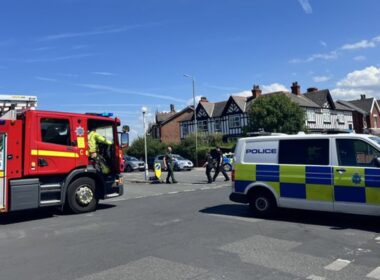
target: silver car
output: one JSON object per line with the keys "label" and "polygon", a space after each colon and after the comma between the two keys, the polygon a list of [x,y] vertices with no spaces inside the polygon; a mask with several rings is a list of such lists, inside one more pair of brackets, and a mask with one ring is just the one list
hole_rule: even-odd
{"label": "silver car", "polygon": [[[193,161],[188,160],[177,154],[173,154],[174,164],[174,170],[178,171],[185,170],[191,170],[194,166],[192,162]],[[162,170],[166,170],[164,168],[164,155],[159,155],[158,157],[157,155],[154,161],[156,163],[160,163],[161,165]]]}
{"label": "silver car", "polygon": [[144,164],[144,162],[137,159],[137,158],[130,156],[124,156],[124,171],[127,172],[132,172],[136,170],[142,171],[145,169]]}

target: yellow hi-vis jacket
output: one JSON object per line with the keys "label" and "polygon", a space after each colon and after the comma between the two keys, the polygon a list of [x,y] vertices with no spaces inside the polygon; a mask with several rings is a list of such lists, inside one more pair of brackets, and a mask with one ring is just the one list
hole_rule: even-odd
{"label": "yellow hi-vis jacket", "polygon": [[99,134],[95,131],[91,131],[88,135],[88,141],[89,153],[96,153],[98,148],[98,143],[103,143],[111,146],[112,142],[108,141],[106,138]]}

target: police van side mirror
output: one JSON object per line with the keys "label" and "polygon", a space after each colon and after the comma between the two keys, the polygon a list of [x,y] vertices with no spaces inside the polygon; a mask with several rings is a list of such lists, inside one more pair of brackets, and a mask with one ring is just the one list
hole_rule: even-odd
{"label": "police van side mirror", "polygon": [[129,145],[129,133],[123,132],[121,133],[120,134],[120,143],[122,148],[127,148]]}
{"label": "police van side mirror", "polygon": [[380,157],[378,157],[374,159],[374,162],[376,167],[380,167]]}

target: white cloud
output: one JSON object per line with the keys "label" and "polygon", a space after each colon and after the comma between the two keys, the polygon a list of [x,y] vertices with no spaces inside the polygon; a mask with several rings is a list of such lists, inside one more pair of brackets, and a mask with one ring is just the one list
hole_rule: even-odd
{"label": "white cloud", "polygon": [[348,73],[342,80],[338,81],[336,85],[337,87],[331,91],[335,98],[346,99],[358,99],[362,93],[364,94],[378,98],[380,97],[380,67],[371,66],[366,68]]}
{"label": "white cloud", "polygon": [[380,89],[380,68],[378,68],[374,66],[371,66],[361,70],[357,70],[347,74],[345,78],[337,83],[338,88],[339,87],[349,87],[353,88],[366,87],[379,87]]}
{"label": "white cloud", "polygon": [[320,43],[323,47],[327,47],[327,43],[326,42],[321,40]]}
{"label": "white cloud", "polygon": [[53,62],[62,61],[66,60],[83,58],[93,56],[96,54],[88,53],[83,53],[85,54],[70,55],[57,57],[43,58],[30,59],[26,59],[25,62],[29,63],[44,62]]}
{"label": "white cloud", "polygon": [[311,14],[313,12],[309,0],[298,0],[299,3],[306,14]]}
{"label": "white cloud", "polygon": [[109,72],[92,72],[92,74],[104,76],[113,76],[116,74]]}
{"label": "white cloud", "polygon": [[58,81],[55,79],[45,77],[37,76],[34,78],[41,81],[56,82]]}
{"label": "white cloud", "polygon": [[362,55],[358,55],[360,56],[355,56],[353,59],[353,60],[358,61],[362,61],[366,60],[366,57]]}
{"label": "white cloud", "polygon": [[124,32],[131,30],[133,30],[139,28],[148,27],[152,26],[159,25],[159,23],[156,23],[152,22],[153,23],[127,25],[119,27],[102,27],[92,31],[78,32],[69,32],[49,35],[39,38],[38,41],[49,41],[63,39],[92,36],[99,35],[108,34],[112,34]]}
{"label": "white cloud", "polygon": [[187,101],[186,100],[166,95],[161,94],[157,94],[146,92],[142,92],[128,89],[112,87],[111,86],[95,84],[75,84],[78,86],[95,90],[97,90],[101,91],[105,93],[111,93],[109,92],[120,94],[136,95],[141,96],[150,97],[160,99],[175,101],[180,103],[184,103]]}
{"label": "white cloud", "polygon": [[[186,103],[187,106],[191,106],[195,103],[194,102],[193,98],[191,98],[187,100]],[[199,102],[202,96],[203,95],[198,95],[196,96],[195,97],[195,101],[196,107]]]}
{"label": "white cloud", "polygon": [[[279,83],[271,83],[273,84],[259,86],[264,94],[267,93],[273,92],[284,91],[288,92],[290,90],[283,85]],[[252,96],[252,94],[251,90],[244,90],[242,91],[233,93],[230,95],[237,96],[242,96],[247,97]],[[229,98],[229,95],[228,96]]]}
{"label": "white cloud", "polygon": [[280,91],[288,91],[290,90],[283,85],[278,83],[273,83],[269,85],[263,85],[262,87],[263,93],[275,92]]}
{"label": "white cloud", "polygon": [[350,88],[336,88],[330,91],[333,96],[334,100],[342,99],[345,100],[350,100],[359,99],[361,94],[365,94],[369,96],[373,96],[374,92],[371,90],[354,89]]}
{"label": "white cloud", "polygon": [[342,46],[342,49],[345,50],[352,50],[359,49],[372,48],[376,46],[375,42],[366,40],[364,40],[351,44],[346,44]]}
{"label": "white cloud", "polygon": [[314,76],[313,79],[313,81],[317,83],[324,82],[325,82],[331,79],[331,77],[329,76]]}
{"label": "white cloud", "polygon": [[336,51],[332,51],[327,53],[322,53],[314,54],[305,59],[297,59],[299,58],[289,60],[289,63],[305,63],[312,62],[316,60],[333,60],[338,58],[338,54]]}
{"label": "white cloud", "polygon": [[252,96],[252,92],[249,90],[244,90],[239,92],[233,93],[227,96],[227,99],[230,95],[235,96],[240,96],[247,97]]}

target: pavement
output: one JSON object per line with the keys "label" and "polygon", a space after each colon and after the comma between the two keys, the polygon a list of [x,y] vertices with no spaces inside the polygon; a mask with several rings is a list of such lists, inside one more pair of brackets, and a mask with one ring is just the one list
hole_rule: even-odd
{"label": "pavement", "polygon": [[238,279],[314,279],[380,279],[380,229],[378,217],[372,217],[294,210],[283,210],[273,219],[259,219],[251,215],[247,206],[233,203],[228,200],[230,185],[220,176],[215,184],[207,184],[204,170],[198,170],[176,173],[179,184],[156,184],[134,183],[145,174],[138,172],[125,174],[126,184],[124,196],[102,202],[96,212],[79,215],[62,214],[53,210],[20,212],[0,217],[0,279],[29,279],[119,280],[182,279],[203,280]]}

